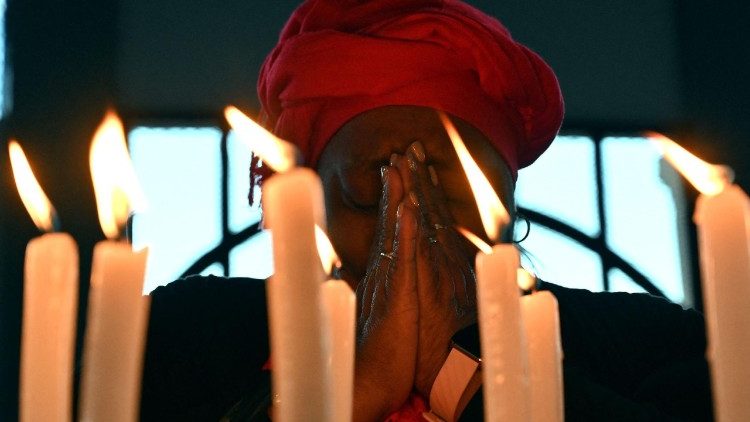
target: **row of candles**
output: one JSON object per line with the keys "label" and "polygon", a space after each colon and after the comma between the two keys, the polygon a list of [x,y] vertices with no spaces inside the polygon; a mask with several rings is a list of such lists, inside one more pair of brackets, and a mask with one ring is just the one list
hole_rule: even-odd
{"label": "row of candles", "polygon": [[[224,114],[235,132],[277,173],[263,184],[263,209],[267,227],[273,232],[274,274],[267,285],[274,396],[274,419],[284,421],[318,420],[338,421],[351,420],[354,361],[355,295],[344,281],[330,279],[331,270],[337,263],[336,253],[325,235],[325,211],[320,180],[312,170],[296,166],[296,148],[264,130],[236,108],[228,107]],[[144,204],[127,151],[123,127],[114,113],[108,113],[91,143],[91,165],[101,226],[109,239],[95,245],[84,352],[80,415],[84,421],[134,421],[138,416],[141,369],[149,300],[141,294],[147,251],[133,252],[129,244],[118,239],[129,212]],[[563,421],[562,353],[557,300],[550,292],[534,291],[535,279],[520,268],[518,250],[510,244],[488,245],[472,232],[456,227],[480,249],[475,263],[486,421]],[[701,191],[695,217],[698,227],[716,420],[750,420],[750,405],[743,393],[750,384],[750,362],[743,358],[750,353],[750,200],[740,188],[732,184],[726,169],[703,162],[661,135],[651,134],[667,159]],[[29,242],[26,253],[20,394],[20,420],[70,420],[72,413],[72,371],[78,272],[77,245],[67,233],[48,233]],[[496,240],[509,215],[459,137],[448,116],[440,115],[474,192],[487,238]],[[53,231],[55,211],[37,183],[18,143],[10,142],[11,161],[22,198],[39,229]],[[522,297],[521,289],[533,291]]]}
{"label": "row of candles", "polygon": [[[99,242],[94,249],[83,357],[79,418],[84,421],[134,421],[138,419],[143,350],[149,310],[149,297],[141,295],[148,250],[133,251],[130,244],[121,237],[130,211],[143,209],[145,202],[128,155],[123,126],[115,114],[109,112],[95,133],[90,152],[90,164],[100,223],[108,240]],[[277,254],[277,267],[284,268],[273,276],[279,282],[269,283],[269,318],[272,332],[297,333],[302,328],[306,335],[299,335],[295,344],[274,354],[274,373],[286,373],[288,365],[297,366],[295,373],[311,364],[318,377],[293,382],[309,391],[306,399],[320,404],[316,409],[325,407],[325,420],[351,420],[353,374],[355,297],[344,281],[334,280],[321,284],[323,274],[330,272],[338,258],[320,226],[325,218],[318,212],[313,224],[311,209],[294,210],[293,215],[309,215],[310,219],[298,221],[286,215],[285,198],[265,201],[281,208],[265,211],[269,221],[275,221],[276,238],[294,239],[296,230],[302,230],[302,240],[276,244],[276,249],[288,247],[294,252]],[[57,232],[57,218],[54,208],[35,178],[23,150],[15,140],[8,145],[12,167],[21,198],[35,223],[46,234],[31,240],[27,246],[24,269],[24,297],[21,354],[19,420],[24,421],[69,421],[72,417],[72,393],[74,341],[78,288],[78,253],[76,243],[69,234]],[[299,191],[302,196],[323,198],[320,192]],[[275,180],[264,190],[269,198],[273,196]],[[311,260],[284,262],[284,257],[293,258],[307,257]],[[282,221],[289,222],[287,235]],[[295,204],[312,204],[308,199]],[[289,194],[286,186],[279,192]],[[314,253],[300,255],[299,250]]]}
{"label": "row of candles", "polygon": [[[86,421],[135,421],[139,416],[140,378],[150,297],[141,295],[148,250],[133,251],[129,243],[121,237],[130,210],[142,209],[145,202],[128,155],[123,126],[115,114],[109,111],[95,133],[90,150],[90,163],[101,227],[108,240],[96,243],[93,254],[81,382],[80,419]],[[38,227],[47,233],[30,241],[27,246],[24,269],[24,291],[19,394],[20,401],[19,416],[20,421],[69,421],[72,417],[72,388],[79,272],[78,247],[70,234],[55,232],[56,212],[34,177],[30,166],[19,144],[11,140],[9,147],[13,172],[23,202]]]}

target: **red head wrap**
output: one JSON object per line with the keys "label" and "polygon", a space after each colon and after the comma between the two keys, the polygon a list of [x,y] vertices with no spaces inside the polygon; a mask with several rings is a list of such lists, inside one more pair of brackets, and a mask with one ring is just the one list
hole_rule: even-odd
{"label": "red head wrap", "polygon": [[[258,81],[258,92],[262,106],[261,121],[276,134],[298,146],[308,166],[314,167],[328,141],[343,124],[362,112],[385,105],[405,105],[426,106],[445,111],[470,123],[488,137],[509,166],[515,179],[518,168],[529,165],[547,148],[559,130],[563,115],[563,101],[557,80],[551,69],[538,55],[513,40],[507,30],[500,22],[457,0],[307,0],[293,13],[282,32],[278,43],[263,64]],[[506,113],[517,125],[524,138],[520,143],[501,136],[499,113]]]}

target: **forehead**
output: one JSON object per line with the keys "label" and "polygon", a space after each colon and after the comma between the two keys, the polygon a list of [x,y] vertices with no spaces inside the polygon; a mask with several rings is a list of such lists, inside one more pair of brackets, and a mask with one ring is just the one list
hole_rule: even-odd
{"label": "forehead", "polygon": [[411,143],[418,141],[422,143],[432,161],[441,161],[449,159],[453,152],[448,138],[435,110],[423,107],[407,106],[386,106],[360,114],[345,124],[332,138],[323,155],[336,160],[343,167],[378,166],[386,163],[392,153],[404,153]]}
{"label": "forehead", "polygon": [[[388,164],[391,153],[404,154],[411,143],[419,140],[426,150],[427,162],[439,172],[443,188],[454,189],[460,187],[466,191],[468,182],[452,145],[436,111],[427,107],[405,106],[386,106],[360,114],[348,122],[334,135],[320,158],[317,170],[324,182],[324,189],[328,194],[330,186],[356,184],[359,189],[375,189],[379,184],[378,167]],[[471,125],[453,117],[454,123],[471,154],[504,201],[510,201],[515,184],[506,164],[486,136]],[[520,139],[515,127],[506,119],[508,142],[516,142]]]}
{"label": "forehead", "polygon": [[[386,106],[362,113],[349,121],[333,136],[320,158],[317,169],[324,183],[324,188],[334,179],[349,183],[356,181],[377,185],[379,167],[387,164],[392,153],[404,154],[411,143],[418,141],[425,147],[428,163],[438,171],[450,176],[441,180],[446,184],[465,183],[465,177],[457,156],[436,111],[430,108],[413,106]],[[511,196],[515,184],[505,163],[488,138],[470,124],[459,119],[452,118],[464,142],[479,166],[499,193],[507,199]],[[516,129],[506,117],[499,114],[498,118],[505,122],[507,142],[519,142],[520,136]]]}

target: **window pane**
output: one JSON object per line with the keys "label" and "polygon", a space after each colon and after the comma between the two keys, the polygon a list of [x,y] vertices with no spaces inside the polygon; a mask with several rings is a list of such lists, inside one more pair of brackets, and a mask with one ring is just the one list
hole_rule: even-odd
{"label": "window pane", "polygon": [[520,244],[529,253],[530,257],[522,257],[523,266],[532,271],[543,280],[567,287],[587,289],[593,291],[601,291],[603,287],[602,278],[602,264],[599,255],[593,251],[583,247],[576,242],[558,233],[538,224],[532,223],[528,238]]}
{"label": "window pane", "polygon": [[229,256],[230,270],[230,276],[244,277],[248,277],[260,279],[267,279],[273,272],[273,261],[271,239],[270,231],[262,231],[251,238],[242,244],[232,249]]}
{"label": "window pane", "polygon": [[613,251],[628,261],[648,278],[674,302],[685,304],[684,281],[689,272],[683,268],[686,244],[684,198],[681,184],[674,170],[664,164],[658,151],[644,138],[610,138],[602,140],[603,167],[604,171],[605,210],[607,222],[606,239]]}
{"label": "window pane", "polygon": [[220,148],[221,132],[215,128],[163,128],[139,127],[132,130],[129,135],[130,150],[135,168],[148,200],[148,209],[134,218],[133,237],[135,247],[149,245],[150,251],[143,292],[149,292],[158,286],[171,282],[199,257],[221,241],[221,159]]}
{"label": "window pane", "polygon": [[520,171],[516,191],[516,197],[519,205],[545,214],[557,218],[591,236],[598,236],[600,228],[598,220],[595,157],[595,148],[591,138],[579,136],[558,136],[549,149],[531,166]]}
{"label": "window pane", "polygon": [[647,293],[646,290],[636,283],[620,269],[614,268],[608,272],[610,287],[610,291],[614,291],[634,293]]}
{"label": "window pane", "polygon": [[[230,232],[238,232],[259,221],[261,217],[261,212],[259,202],[261,192],[259,187],[255,186],[255,199],[256,203],[251,206],[248,202],[249,180],[249,167],[251,155],[251,151],[247,144],[239,140],[231,131],[227,143],[228,152],[229,226]],[[231,250],[229,256],[230,276],[264,279],[269,277],[273,272],[273,265],[270,232],[264,231],[255,235],[250,239]]]}
{"label": "window pane", "polygon": [[[260,208],[258,202],[251,207],[247,201],[249,189],[249,169],[250,165],[251,151],[247,144],[241,141],[230,131],[227,141],[228,165],[228,200],[229,206],[228,223],[230,231],[234,232],[238,232],[260,220]],[[260,197],[260,189],[256,187],[255,197],[257,202]]]}

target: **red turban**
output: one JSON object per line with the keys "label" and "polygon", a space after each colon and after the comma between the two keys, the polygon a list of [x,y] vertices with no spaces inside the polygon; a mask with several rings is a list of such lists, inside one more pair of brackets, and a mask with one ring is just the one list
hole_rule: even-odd
{"label": "red turban", "polygon": [[[279,41],[262,66],[258,83],[262,122],[277,135],[296,144],[300,149],[307,165],[314,167],[328,141],[344,123],[362,112],[385,105],[406,105],[425,106],[445,111],[470,123],[488,137],[509,166],[515,179],[518,169],[534,162],[549,145],[558,132],[563,116],[563,101],[556,77],[547,64],[536,54],[512,39],[508,31],[500,22],[457,0],[308,0],[296,9],[282,31]],[[518,126],[523,138],[519,143],[500,135],[500,113],[508,115]]]}

